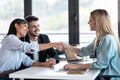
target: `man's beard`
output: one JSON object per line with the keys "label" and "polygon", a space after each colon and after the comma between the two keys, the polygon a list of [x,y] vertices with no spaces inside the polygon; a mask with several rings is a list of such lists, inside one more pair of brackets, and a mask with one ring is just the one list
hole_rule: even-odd
{"label": "man's beard", "polygon": [[35,37],[38,37],[39,34],[34,33],[31,33],[29,34]]}

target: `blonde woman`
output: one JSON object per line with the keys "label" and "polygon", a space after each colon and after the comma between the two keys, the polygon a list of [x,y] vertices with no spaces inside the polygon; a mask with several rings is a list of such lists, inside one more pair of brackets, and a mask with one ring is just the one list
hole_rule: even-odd
{"label": "blonde woman", "polygon": [[[77,54],[81,56],[94,55],[96,55],[97,61],[93,63],[89,64],[67,64],[63,67],[66,69],[85,69],[89,68],[96,69],[100,69],[101,71],[104,70],[103,75],[120,75],[120,45],[116,37],[115,36],[113,31],[112,28],[110,17],[107,11],[103,9],[97,9],[93,11],[92,11],[90,15],[89,21],[88,23],[90,26],[91,31],[96,31],[96,37],[94,41],[92,43],[85,47],[80,48],[82,49],[76,48],[74,47],[69,45],[65,45],[65,48],[71,49],[73,51]],[[120,78],[118,79],[120,80]]]}

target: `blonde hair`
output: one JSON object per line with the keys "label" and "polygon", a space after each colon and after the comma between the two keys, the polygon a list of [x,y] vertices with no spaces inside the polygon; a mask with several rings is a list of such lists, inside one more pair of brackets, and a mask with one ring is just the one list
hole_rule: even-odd
{"label": "blonde hair", "polygon": [[112,31],[112,26],[110,17],[107,11],[103,9],[97,9],[93,11],[92,10],[91,14],[90,14],[95,23],[96,29],[96,39],[95,48],[97,44],[97,41],[98,43],[100,39],[107,34],[110,34],[114,36],[118,45],[119,54],[120,56],[120,44],[116,36],[115,35],[113,29]]}

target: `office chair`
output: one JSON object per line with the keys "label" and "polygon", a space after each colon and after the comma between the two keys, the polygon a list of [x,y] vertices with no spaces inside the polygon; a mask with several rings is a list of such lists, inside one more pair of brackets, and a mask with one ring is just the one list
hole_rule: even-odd
{"label": "office chair", "polygon": [[106,69],[102,69],[100,75],[98,76],[98,80],[111,80],[111,78],[120,78],[120,75],[103,75],[103,74],[105,70]]}
{"label": "office chair", "polygon": [[99,78],[99,80],[110,80],[112,78],[120,78],[120,75],[100,75]]}

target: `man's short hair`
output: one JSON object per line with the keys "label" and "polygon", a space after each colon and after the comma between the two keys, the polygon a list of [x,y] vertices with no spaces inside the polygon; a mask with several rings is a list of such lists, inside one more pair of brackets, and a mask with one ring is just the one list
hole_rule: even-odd
{"label": "man's short hair", "polygon": [[25,17],[25,19],[28,23],[32,21],[38,21],[40,19],[38,17],[31,15],[29,15]]}

